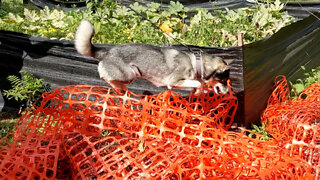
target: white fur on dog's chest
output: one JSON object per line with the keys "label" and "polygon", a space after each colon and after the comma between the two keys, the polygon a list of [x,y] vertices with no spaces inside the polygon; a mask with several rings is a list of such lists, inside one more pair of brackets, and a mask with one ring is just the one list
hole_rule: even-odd
{"label": "white fur on dog's chest", "polygon": [[98,64],[98,70],[100,78],[107,77],[108,77],[107,71],[105,70],[102,63],[104,62],[100,61]]}

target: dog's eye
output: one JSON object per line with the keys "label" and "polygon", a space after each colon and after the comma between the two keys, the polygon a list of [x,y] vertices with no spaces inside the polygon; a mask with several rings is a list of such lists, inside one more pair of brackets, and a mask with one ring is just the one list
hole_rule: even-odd
{"label": "dog's eye", "polygon": [[230,72],[231,71],[227,70],[226,71],[218,73],[217,72],[215,76],[219,79],[220,79],[220,80],[229,78],[229,74]]}

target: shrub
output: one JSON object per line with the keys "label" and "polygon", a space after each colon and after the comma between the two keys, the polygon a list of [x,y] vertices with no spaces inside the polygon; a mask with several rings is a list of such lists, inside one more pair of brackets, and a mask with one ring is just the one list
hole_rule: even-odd
{"label": "shrub", "polygon": [[[156,28],[149,22],[127,7],[119,5],[117,2],[108,0],[100,1],[88,1],[88,10],[75,10],[66,12],[56,9],[31,10],[25,9],[23,14],[15,13],[10,13],[0,19],[0,29],[22,32],[33,35],[64,40],[73,40],[77,28],[81,20],[85,19],[91,22],[95,28],[94,42],[106,44],[140,43],[157,44],[177,44],[170,36],[174,37],[183,43],[187,44],[203,46],[234,46],[237,42],[237,35],[239,32],[244,33],[244,43],[250,43],[271,35],[283,27],[293,22],[295,19],[286,12],[282,12],[283,4],[278,1],[276,1],[268,6],[262,5],[257,5],[252,8],[243,8],[234,10],[218,11],[213,14],[202,8],[196,9],[196,14],[191,17],[186,16],[189,9],[178,2],[171,2],[167,10],[161,9],[159,3],[151,3],[144,7],[138,3],[131,4],[130,7],[163,29],[163,32]],[[186,18],[190,19],[189,23],[184,22]]]}
{"label": "shrub", "polygon": [[8,76],[8,78],[7,78],[10,82],[12,86],[12,89],[8,90],[4,90],[4,96],[8,98],[9,99],[14,99],[21,102],[26,101],[27,107],[29,107],[36,102],[40,98],[42,93],[45,91],[46,85],[44,85],[43,79],[39,79],[35,77],[30,73],[25,71],[20,71],[21,75],[22,75],[22,79],[14,75]]}

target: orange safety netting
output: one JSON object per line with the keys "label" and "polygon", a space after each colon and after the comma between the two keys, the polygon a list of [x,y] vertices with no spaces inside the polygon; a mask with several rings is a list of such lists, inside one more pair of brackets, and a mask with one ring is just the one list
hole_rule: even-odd
{"label": "orange safety netting", "polygon": [[290,156],[298,156],[313,166],[313,174],[316,174],[316,179],[320,179],[320,84],[317,82],[308,87],[295,99],[290,99],[288,94],[290,94],[286,78],[283,76],[278,76],[276,83],[275,88],[269,99],[267,107],[262,116],[262,122],[266,124],[266,129],[272,136],[279,147],[284,147],[290,150]]}
{"label": "orange safety netting", "polygon": [[289,90],[287,82],[284,76],[279,76],[277,79],[275,89],[269,99],[267,107],[263,114],[262,118],[262,122],[267,124],[267,128],[268,132],[272,134],[273,137],[281,143],[286,143],[292,140],[298,124],[312,125],[316,125],[320,123],[320,84],[316,83],[306,88],[297,98],[289,100]]}
{"label": "orange safety netting", "polygon": [[[315,167],[316,163],[310,164],[292,149],[280,147],[276,141],[260,141],[260,135],[256,134],[256,138],[251,138],[246,135],[251,132],[240,128],[235,131],[226,131],[231,127],[238,103],[229,82],[229,94],[223,95],[215,94],[211,85],[206,85],[204,93],[198,96],[192,93],[185,98],[173,91],[166,91],[158,95],[138,95],[128,91],[123,94],[108,88],[83,85],[61,87],[52,92],[43,95],[43,100],[40,107],[34,107],[25,113],[16,126],[16,130],[0,141],[0,179],[214,179],[218,178],[261,179],[312,179],[317,173]],[[14,141],[10,142],[11,135]]]}

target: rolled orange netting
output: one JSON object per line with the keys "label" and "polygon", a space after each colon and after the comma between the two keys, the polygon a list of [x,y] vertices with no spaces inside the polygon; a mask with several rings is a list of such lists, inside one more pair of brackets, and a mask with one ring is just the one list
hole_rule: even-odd
{"label": "rolled orange netting", "polygon": [[278,76],[275,89],[269,99],[268,105],[262,116],[262,122],[266,123],[266,128],[267,130],[277,142],[279,146],[290,150],[290,155],[298,156],[313,166],[313,173],[317,175],[315,179],[320,179],[320,105],[320,84],[317,82],[306,88],[296,99],[289,99],[289,90],[286,78],[283,76]]}
{"label": "rolled orange netting", "polygon": [[261,135],[256,134],[256,138],[247,137],[249,130],[227,131],[233,122],[238,102],[229,82],[229,94],[214,94],[212,83],[205,85],[202,94],[196,95],[192,93],[188,96],[184,97],[173,91],[166,91],[157,95],[139,95],[131,92],[119,93],[109,88],[84,85],[76,85],[57,88],[53,92],[44,94],[41,106],[29,109],[17,122],[15,130],[1,140],[0,159],[0,179],[222,179],[299,179],[314,178],[316,173],[313,166],[297,154],[293,153],[288,149],[280,147],[272,141],[264,141],[260,140]]}
{"label": "rolled orange netting", "polygon": [[320,118],[320,83],[315,83],[305,89],[298,97],[293,99],[289,99],[289,90],[286,78],[283,76],[279,76],[276,80],[275,87],[273,92],[269,99],[267,108],[265,110],[262,117],[262,122],[267,124],[267,129],[269,133],[271,133],[274,138],[282,142],[291,141],[298,124],[301,123],[308,125],[314,124],[318,124],[320,122],[319,118]]}

